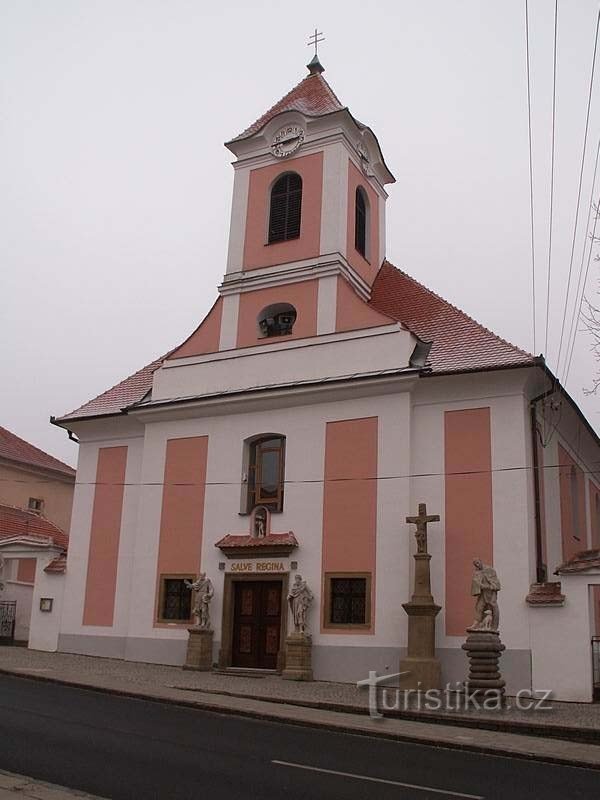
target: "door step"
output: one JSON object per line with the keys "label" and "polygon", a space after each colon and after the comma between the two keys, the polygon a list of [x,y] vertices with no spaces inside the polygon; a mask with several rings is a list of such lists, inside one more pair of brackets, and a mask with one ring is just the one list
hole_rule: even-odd
{"label": "door step", "polygon": [[230,676],[235,676],[255,678],[264,678],[269,676],[278,674],[277,670],[271,669],[261,669],[255,668],[253,669],[247,668],[229,667],[227,668],[217,669],[213,670],[213,674],[220,674]]}

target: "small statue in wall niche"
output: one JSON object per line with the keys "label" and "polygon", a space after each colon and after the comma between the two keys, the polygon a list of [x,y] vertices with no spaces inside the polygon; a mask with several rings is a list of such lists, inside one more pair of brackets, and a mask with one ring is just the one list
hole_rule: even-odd
{"label": "small statue in wall niche", "polygon": [[498,631],[499,625],[499,609],[497,599],[498,592],[502,589],[496,571],[490,566],[485,565],[479,558],[472,562],[475,569],[472,579],[471,595],[477,597],[475,608],[475,619],[469,630],[485,630]]}
{"label": "small statue in wall niche", "polygon": [[255,509],[253,523],[253,535],[257,538],[265,538],[267,531],[267,509],[261,506]]}
{"label": "small statue in wall niche", "polygon": [[307,625],[306,620],[307,611],[314,598],[313,594],[307,585],[306,581],[302,579],[301,575],[296,574],[293,584],[288,595],[288,601],[294,624],[295,633],[305,634]]}
{"label": "small statue in wall niche", "polygon": [[210,617],[210,603],[214,595],[214,589],[211,580],[206,577],[206,573],[202,572],[198,576],[194,583],[186,580],[184,583],[189,590],[194,592],[194,602],[192,612],[196,627],[206,630],[211,630]]}

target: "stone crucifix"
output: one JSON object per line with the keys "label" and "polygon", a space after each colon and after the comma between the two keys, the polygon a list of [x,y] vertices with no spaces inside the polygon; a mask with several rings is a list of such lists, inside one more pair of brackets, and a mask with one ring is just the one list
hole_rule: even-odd
{"label": "stone crucifix", "polygon": [[410,524],[415,524],[417,528],[415,535],[417,543],[417,554],[427,554],[427,526],[429,522],[440,522],[440,515],[427,515],[426,504],[421,502],[418,506],[419,512],[418,516],[410,516],[406,517],[406,522]]}

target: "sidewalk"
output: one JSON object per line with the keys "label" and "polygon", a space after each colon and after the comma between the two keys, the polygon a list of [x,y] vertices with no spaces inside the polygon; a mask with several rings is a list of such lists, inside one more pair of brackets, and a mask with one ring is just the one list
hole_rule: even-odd
{"label": "sidewalk", "polygon": [[0,770],[0,800],[14,800],[19,797],[25,800],[73,800],[79,798],[79,800],[102,800],[92,795],[43,782],[34,780],[24,776],[11,773]]}
{"label": "sidewalk", "polygon": [[530,712],[510,708],[499,711],[440,712],[420,711],[415,708],[393,714],[386,712],[384,720],[371,719],[368,715],[368,692],[353,685],[314,681],[309,683],[286,681],[275,675],[264,676],[190,672],[174,667],[74,655],[32,651],[22,648],[0,648],[0,672],[44,680],[57,681],[81,687],[201,708],[222,713],[231,713],[295,724],[324,727],[359,734],[412,741],[497,754],[518,756],[600,769],[600,705],[561,703],[553,703],[553,710]]}

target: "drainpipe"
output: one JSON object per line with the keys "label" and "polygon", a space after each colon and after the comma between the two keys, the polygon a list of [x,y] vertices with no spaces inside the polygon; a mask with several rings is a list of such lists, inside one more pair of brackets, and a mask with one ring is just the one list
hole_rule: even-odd
{"label": "drainpipe", "polygon": [[554,390],[549,390],[533,398],[530,402],[530,413],[532,444],[533,472],[535,513],[535,539],[536,561],[536,583],[545,583],[547,580],[547,566],[543,561],[542,535],[541,516],[541,499],[539,465],[537,442],[537,421],[536,406],[537,402],[554,393]]}

